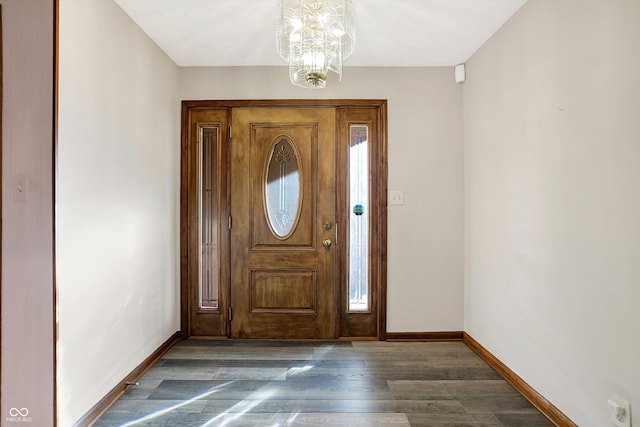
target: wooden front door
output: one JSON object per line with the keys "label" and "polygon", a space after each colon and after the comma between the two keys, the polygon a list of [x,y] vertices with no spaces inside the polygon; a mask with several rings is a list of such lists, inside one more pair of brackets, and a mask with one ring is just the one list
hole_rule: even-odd
{"label": "wooden front door", "polygon": [[336,150],[335,108],[234,108],[232,115],[231,215],[232,219],[231,248],[231,305],[232,309],[231,336],[235,338],[277,338],[326,339],[336,337],[335,290],[335,256],[334,252],[336,180],[335,164]]}
{"label": "wooden front door", "polygon": [[349,338],[358,339],[384,339],[386,327],[386,170],[386,100],[238,100],[234,101],[183,101],[181,155],[181,330],[184,337],[307,339]]}

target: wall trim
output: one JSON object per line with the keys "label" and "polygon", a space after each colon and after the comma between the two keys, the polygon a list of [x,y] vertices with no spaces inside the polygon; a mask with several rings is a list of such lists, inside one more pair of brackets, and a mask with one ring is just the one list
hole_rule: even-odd
{"label": "wall trim", "polygon": [[386,332],[386,341],[423,341],[427,342],[450,341],[462,341],[463,337],[463,331],[444,331],[442,332]]}
{"label": "wall trim", "polygon": [[467,333],[463,331],[462,342],[466,345],[500,375],[526,399],[553,423],[557,426],[568,427],[579,427],[575,423],[544,397],[484,347],[477,341]]}
{"label": "wall trim", "polygon": [[133,370],[97,403],[84,415],[74,424],[74,427],[88,427],[97,421],[99,417],[105,413],[131,386],[131,383],[137,382],[142,376],[150,368],[168,351],[180,340],[180,331],[176,332],[162,344],[148,357]]}

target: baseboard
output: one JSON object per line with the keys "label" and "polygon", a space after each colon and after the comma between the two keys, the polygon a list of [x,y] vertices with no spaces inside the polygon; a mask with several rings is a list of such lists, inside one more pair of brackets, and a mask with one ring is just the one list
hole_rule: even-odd
{"label": "baseboard", "polygon": [[148,357],[122,380],[97,403],[83,416],[74,424],[74,427],[89,427],[117,401],[131,385],[139,380],[145,372],[159,360],[174,344],[180,340],[180,332],[176,332]]}
{"label": "baseboard", "polygon": [[557,426],[566,427],[579,427],[557,408],[497,358],[466,332],[463,332],[462,341],[511,385],[526,399],[551,421]]}
{"label": "baseboard", "polygon": [[451,341],[461,341],[463,338],[463,332],[459,331],[447,331],[445,332],[387,332],[386,337],[386,341],[417,341],[428,342]]}

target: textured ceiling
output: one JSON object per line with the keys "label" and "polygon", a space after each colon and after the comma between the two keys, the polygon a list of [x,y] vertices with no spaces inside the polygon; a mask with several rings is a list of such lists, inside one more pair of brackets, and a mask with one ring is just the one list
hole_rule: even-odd
{"label": "textured ceiling", "polygon": [[[356,52],[345,61],[345,66],[450,66],[464,62],[528,0],[354,0],[356,11]],[[277,55],[275,45],[275,30],[278,0],[114,0],[179,66],[236,66],[285,65],[283,60]]]}

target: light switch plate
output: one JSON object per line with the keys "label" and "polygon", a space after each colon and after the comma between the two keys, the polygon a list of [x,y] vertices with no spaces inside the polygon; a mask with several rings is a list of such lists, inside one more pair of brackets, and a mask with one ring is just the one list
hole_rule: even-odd
{"label": "light switch plate", "polygon": [[404,195],[403,191],[399,190],[392,190],[394,191],[389,191],[389,205],[404,205]]}

